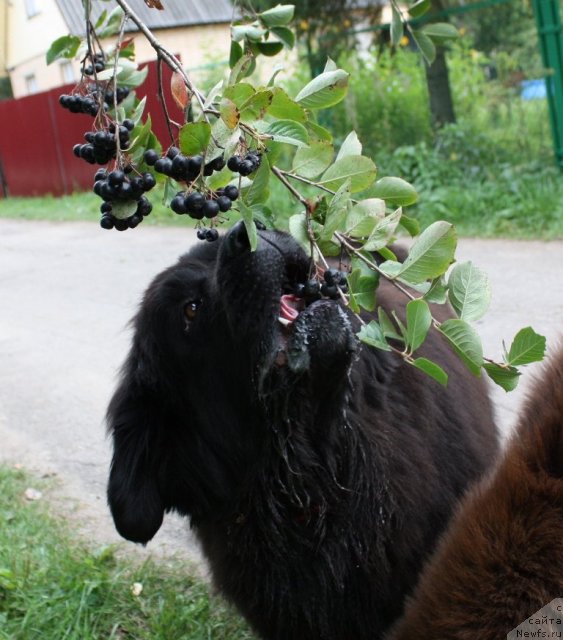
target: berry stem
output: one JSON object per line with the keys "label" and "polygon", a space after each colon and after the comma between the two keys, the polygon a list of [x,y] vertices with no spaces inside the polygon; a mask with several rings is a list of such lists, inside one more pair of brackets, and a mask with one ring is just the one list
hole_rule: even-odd
{"label": "berry stem", "polygon": [[157,51],[157,73],[158,95],[159,101],[163,110],[170,140],[172,145],[176,142],[172,131],[171,124],[171,119],[168,110],[163,90],[162,67],[163,59],[161,54]]}
{"label": "berry stem", "polygon": [[131,7],[126,0],[114,0],[118,4],[137,26],[146,38],[157,54],[172,70],[179,73],[191,94],[194,95],[201,109],[203,117],[210,124],[207,116],[204,101],[204,97],[191,81],[184,70],[179,60],[172,54],[166,50],[160,42],[156,38],[152,32]]}

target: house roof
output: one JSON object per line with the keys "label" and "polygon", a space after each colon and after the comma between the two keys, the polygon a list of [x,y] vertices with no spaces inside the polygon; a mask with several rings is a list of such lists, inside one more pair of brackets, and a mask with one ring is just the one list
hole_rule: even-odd
{"label": "house roof", "polygon": [[[233,7],[230,0],[162,0],[164,10],[150,9],[143,0],[128,0],[131,8],[151,30],[175,27],[220,23],[230,23],[233,15]],[[81,0],[55,0],[69,29],[70,33],[80,35],[84,34],[84,9]],[[108,10],[108,3],[100,0],[92,0],[92,19],[94,23],[104,10]],[[128,30],[137,30],[134,25],[130,24]]]}

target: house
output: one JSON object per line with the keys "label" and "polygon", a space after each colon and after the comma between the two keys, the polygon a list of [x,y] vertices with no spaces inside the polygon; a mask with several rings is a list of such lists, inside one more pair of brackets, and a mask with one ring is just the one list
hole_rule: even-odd
{"label": "house", "polygon": [[[79,0],[0,0],[0,78],[9,76],[13,96],[17,98],[78,81],[80,77],[80,67],[77,61],[59,60],[47,67],[45,60],[45,55],[53,40],[60,36],[70,34],[82,36],[84,31],[83,3]],[[228,59],[230,43],[230,24],[233,14],[233,7],[229,0],[164,0],[165,11],[148,8],[143,0],[129,0],[131,7],[142,19],[166,49],[180,56],[185,67],[189,69],[201,68],[215,61],[224,61]],[[154,51],[143,36],[136,39],[136,60],[140,63],[155,59]],[[111,9],[116,5],[98,0],[92,0],[92,19],[94,23],[103,10]],[[133,36],[135,25],[130,22],[127,28]]]}

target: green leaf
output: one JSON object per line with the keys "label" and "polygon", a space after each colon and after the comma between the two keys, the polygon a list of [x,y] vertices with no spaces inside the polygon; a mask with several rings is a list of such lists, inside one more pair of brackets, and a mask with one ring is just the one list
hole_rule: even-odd
{"label": "green leaf", "polygon": [[260,42],[256,43],[257,50],[263,55],[270,57],[275,56],[283,50],[284,46],[282,42],[274,42]]}
{"label": "green leaf", "polygon": [[302,246],[308,256],[311,256],[311,244],[307,229],[306,213],[299,213],[290,217],[288,222],[289,230],[294,239]]}
{"label": "green leaf", "polygon": [[346,234],[355,238],[359,238],[369,236],[374,228],[385,216],[385,204],[383,200],[371,198],[359,202],[352,207],[347,217],[345,226]]}
{"label": "green leaf", "polygon": [[375,183],[371,193],[375,197],[379,197],[386,201],[389,205],[396,206],[408,206],[415,203],[418,199],[418,195],[414,187],[403,179],[396,177],[383,177]]}
{"label": "green leaf", "polygon": [[376,225],[364,245],[364,249],[370,251],[377,251],[389,244],[401,219],[402,211],[400,207],[397,210],[381,219]]}
{"label": "green leaf", "polygon": [[431,0],[418,0],[413,4],[408,9],[409,14],[414,18],[420,17],[426,13],[431,7]]}
{"label": "green leaf", "polygon": [[341,145],[340,149],[336,158],[337,161],[347,156],[361,156],[362,152],[362,145],[355,131],[351,131]]}
{"label": "green leaf", "polygon": [[137,208],[137,202],[129,200],[130,201],[114,201],[111,212],[113,216],[119,219],[124,219],[128,218],[134,214]]}
{"label": "green leaf", "polygon": [[226,87],[223,93],[223,97],[228,99],[234,103],[239,108],[253,96],[256,92],[253,86],[247,83],[240,82],[240,83]]}
{"label": "green leaf", "polygon": [[327,59],[323,72],[327,72],[337,70],[338,68],[337,64],[336,63],[332,58],[328,57],[327,58]]}
{"label": "green leaf", "polygon": [[448,375],[439,365],[425,358],[421,357],[416,359],[411,364],[431,377],[443,386],[447,386],[448,380]]}
{"label": "green leaf", "polygon": [[254,175],[252,183],[245,195],[244,198],[245,203],[250,206],[260,204],[264,204],[268,200],[270,193],[269,189],[270,169],[269,163],[267,158],[263,156],[260,166]]}
{"label": "green leaf", "polygon": [[139,148],[146,149],[152,126],[150,114],[148,115],[145,124],[136,125],[131,135],[132,140],[127,151],[128,154],[132,154]]}
{"label": "green leaf", "polygon": [[375,291],[378,285],[379,279],[378,274],[372,271],[367,275],[360,269],[354,269],[348,278],[350,301],[352,308],[358,313],[360,307],[365,309],[370,312],[374,310],[376,305]]}
{"label": "green leaf", "polygon": [[254,221],[252,209],[246,205],[240,198],[238,201],[238,208],[245,226],[248,237],[249,238],[250,248],[252,252],[256,250],[258,239],[257,229]]}
{"label": "green leaf", "polygon": [[63,36],[55,40],[51,45],[46,54],[46,63],[49,65],[56,60],[62,58],[73,59],[76,55],[81,42],[81,40],[78,36],[68,35],[67,36]]}
{"label": "green leaf", "polygon": [[407,232],[412,237],[418,236],[420,233],[420,224],[416,219],[406,216],[403,211],[401,218],[400,224]]}
{"label": "green leaf", "polygon": [[470,262],[458,264],[453,268],[448,279],[448,294],[450,302],[460,318],[467,321],[475,321],[481,318],[488,308],[491,296],[491,291],[488,277],[486,273],[476,267]]}
{"label": "green leaf", "polygon": [[483,366],[483,355],[481,342],[479,337],[474,328],[465,321],[458,319],[452,319],[444,321],[440,326],[439,330],[447,339],[451,346],[471,372],[476,376],[480,376],[481,367]]}
{"label": "green leaf", "polygon": [[407,326],[406,341],[411,353],[417,350],[423,343],[429,331],[432,321],[432,317],[430,309],[427,303],[423,299],[410,300],[406,307],[406,314]]}
{"label": "green leaf", "polygon": [[295,5],[278,5],[257,15],[262,23],[269,28],[284,26],[290,23],[293,18],[295,9]]}
{"label": "green leaf", "polygon": [[254,56],[250,54],[244,54],[236,63],[233,67],[229,76],[228,85],[233,85],[237,83],[239,79],[245,77],[252,67],[254,60]]}
{"label": "green leaf", "polygon": [[351,193],[361,191],[370,186],[375,179],[377,170],[375,165],[372,160],[364,156],[359,156],[351,155],[342,158],[329,167],[323,175],[319,184],[320,184],[332,190],[338,189],[346,180],[351,179]]}
{"label": "green leaf", "polygon": [[118,6],[113,9],[109,15],[108,19],[103,29],[99,30],[97,36],[101,39],[109,37],[117,34],[119,30],[124,16],[124,12],[122,8]]}
{"label": "green leaf", "polygon": [[328,142],[332,144],[333,142],[333,137],[331,133],[325,128],[321,126],[316,123],[309,120],[305,123],[311,139],[319,140]]}
{"label": "green leaf", "polygon": [[384,309],[381,305],[378,309],[378,318],[379,324],[386,338],[389,338],[403,342],[403,338],[400,334],[396,329],[391,319]]}
{"label": "green leaf", "polygon": [[270,125],[266,131],[266,134],[270,135],[274,141],[289,144],[296,146],[306,146],[308,142],[308,136],[306,128],[300,123],[290,120],[277,120]]}
{"label": "green leaf", "polygon": [[392,45],[397,46],[400,42],[403,37],[404,33],[404,27],[402,18],[400,13],[396,8],[394,4],[392,4],[392,17],[390,31],[390,37]]}
{"label": "green leaf", "polygon": [[430,303],[441,304],[445,304],[448,299],[448,291],[442,275],[434,280],[428,290],[424,294],[423,298]]}
{"label": "green leaf", "polygon": [[439,44],[447,40],[455,39],[459,37],[459,33],[456,27],[450,23],[431,23],[422,27],[421,31],[428,37]]}
{"label": "green leaf", "polygon": [[94,30],[99,30],[107,19],[108,14],[107,10],[104,9],[98,18],[94,26]]}
{"label": "green leaf", "polygon": [[340,228],[346,218],[350,204],[350,180],[346,180],[337,191],[331,200],[325,218],[325,223],[321,235],[321,239],[328,240],[332,237],[333,233]]}
{"label": "green leaf", "polygon": [[267,32],[265,29],[259,27],[257,22],[252,24],[244,25],[235,25],[231,26],[231,37],[233,41],[240,42],[246,39],[258,43]]}
{"label": "green leaf", "polygon": [[514,390],[517,387],[521,373],[517,369],[508,365],[504,366],[501,366],[496,363],[484,363],[483,366],[486,372],[493,381],[507,392]]}
{"label": "green leaf", "polygon": [[220,103],[219,109],[221,118],[226,125],[230,129],[234,129],[238,124],[240,120],[240,112],[235,103],[231,100],[227,98],[223,97]]}
{"label": "green leaf", "polygon": [[348,87],[349,74],[342,69],[338,69],[330,72],[323,73],[316,77],[303,88],[296,97],[295,101],[305,108],[314,109],[326,108],[335,105],[345,97]]}
{"label": "green leaf", "polygon": [[295,154],[292,166],[292,171],[300,176],[311,179],[316,177],[327,169],[332,162],[334,154],[334,149],[329,143],[323,142],[314,142],[306,147],[300,147]]}
{"label": "green leaf", "polygon": [[229,59],[229,67],[232,69],[238,61],[242,58],[243,54],[243,50],[241,45],[237,42],[235,40],[231,40],[231,43]]}
{"label": "green leaf", "polygon": [[[117,75],[117,81],[120,86],[129,88],[131,89],[140,86],[145,80],[148,74],[148,66],[146,66],[142,69],[138,70],[122,69]],[[125,60],[120,59],[120,63]]]}
{"label": "green leaf", "polygon": [[288,96],[283,89],[277,87],[273,89],[273,98],[268,109],[269,114],[279,119],[287,119],[302,123],[306,123],[307,117],[304,109]]}
{"label": "green leaf", "polygon": [[408,256],[402,265],[396,276],[410,283],[417,284],[429,279],[433,279],[443,274],[453,261],[457,242],[454,226],[444,221],[437,221],[428,227],[418,238],[412,246]]}
{"label": "green leaf", "polygon": [[273,93],[271,89],[259,90],[240,106],[240,118],[245,121],[262,119],[265,115],[273,100]]}
{"label": "green leaf", "polygon": [[436,48],[433,42],[425,33],[420,30],[412,29],[410,33],[428,65],[432,64],[436,56]]}
{"label": "green leaf", "polygon": [[381,329],[375,320],[372,320],[369,324],[363,326],[358,334],[359,339],[366,344],[383,350],[390,351],[391,347],[389,346]]}
{"label": "green leaf", "polygon": [[286,48],[291,49],[295,46],[295,35],[293,31],[289,28],[282,26],[278,27],[271,27],[270,33],[275,35],[284,45]]}
{"label": "green leaf", "polygon": [[222,119],[217,119],[212,126],[212,137],[206,151],[206,162],[209,162],[217,157],[222,156],[227,158],[231,156],[240,143],[241,130],[238,126],[234,130],[229,129]]}
{"label": "green leaf", "polygon": [[507,363],[512,366],[518,366],[540,361],[545,357],[546,340],[544,336],[537,334],[531,327],[527,327],[520,330],[515,337],[511,345],[507,358]]}
{"label": "green leaf", "polygon": [[208,122],[200,121],[202,122],[191,122],[183,125],[179,132],[179,139],[180,149],[183,154],[190,156],[202,153],[207,149],[211,136],[211,128]]}

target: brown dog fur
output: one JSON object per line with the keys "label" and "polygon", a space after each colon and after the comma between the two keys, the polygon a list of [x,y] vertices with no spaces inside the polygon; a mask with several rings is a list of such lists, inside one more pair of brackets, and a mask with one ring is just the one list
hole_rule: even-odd
{"label": "brown dog fur", "polygon": [[543,375],[537,380],[525,405],[517,429],[495,471],[468,494],[425,570],[401,620],[390,635],[388,640],[499,640],[534,613],[557,597],[563,596],[563,347],[544,368]]}

